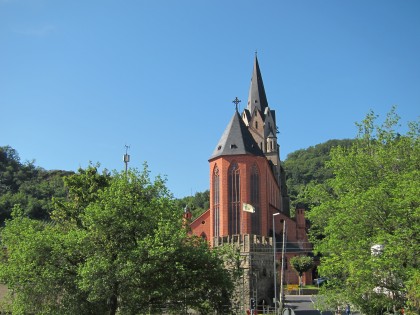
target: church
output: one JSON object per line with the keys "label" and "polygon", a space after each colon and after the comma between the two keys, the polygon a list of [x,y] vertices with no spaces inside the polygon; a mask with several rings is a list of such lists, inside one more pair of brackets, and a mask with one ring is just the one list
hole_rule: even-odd
{"label": "church", "polygon": [[[312,250],[308,241],[304,208],[296,208],[294,218],[290,217],[289,199],[287,191],[285,172],[280,163],[280,146],[277,140],[278,129],[276,121],[276,111],[269,106],[266,95],[257,55],[255,55],[248,99],[245,109],[240,113],[238,109],[239,99],[235,98],[234,103],[236,108],[209,160],[210,196],[210,208],[190,223],[191,233],[207,240],[212,247],[227,244],[236,245],[240,250],[244,272],[241,288],[237,289],[242,310],[250,307],[249,302],[252,298],[260,308],[273,305],[273,299],[279,296],[294,285],[298,284],[298,277],[288,261],[294,256],[307,254]],[[305,284],[311,283],[312,279],[310,271],[302,278]],[[191,217],[186,208],[186,218]],[[275,234],[275,243],[272,241]]]}

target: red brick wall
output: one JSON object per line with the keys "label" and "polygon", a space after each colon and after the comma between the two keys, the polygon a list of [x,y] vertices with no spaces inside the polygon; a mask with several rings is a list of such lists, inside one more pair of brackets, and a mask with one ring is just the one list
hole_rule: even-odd
{"label": "red brick wall", "polygon": [[211,241],[210,234],[210,210],[208,210],[205,212],[200,216],[192,222],[191,221],[190,227],[193,234],[201,237],[205,236],[208,241]]}
{"label": "red brick wall", "polygon": [[[220,236],[228,235],[228,207],[229,203],[228,194],[228,171],[230,166],[233,162],[237,162],[240,172],[240,193],[241,203],[251,203],[250,192],[250,181],[252,165],[256,164],[258,168],[260,180],[260,200],[261,236],[268,236],[272,223],[271,219],[273,211],[277,212],[280,207],[281,202],[280,197],[280,189],[274,177],[269,164],[265,158],[247,155],[238,155],[236,156],[224,156],[214,160],[210,161],[210,214],[211,236],[214,237],[213,224],[214,199],[213,182],[213,174],[216,164],[219,170],[220,193],[219,191],[220,215]],[[243,234],[249,234],[251,230],[251,222],[253,214],[241,211],[242,219]]]}

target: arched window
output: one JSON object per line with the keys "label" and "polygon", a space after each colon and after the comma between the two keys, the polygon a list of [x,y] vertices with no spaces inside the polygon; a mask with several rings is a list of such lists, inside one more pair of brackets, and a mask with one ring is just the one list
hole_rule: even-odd
{"label": "arched window", "polygon": [[218,165],[216,165],[213,172],[213,197],[214,219],[214,236],[219,238],[220,234],[220,183],[219,170],[217,166]]}
{"label": "arched window", "polygon": [[205,233],[203,231],[200,236],[203,240],[207,240],[207,237]]}
{"label": "arched window", "polygon": [[250,186],[250,200],[255,209],[255,213],[251,215],[251,233],[256,235],[260,235],[260,215],[261,217],[260,210],[260,185],[259,172],[258,168],[256,164],[255,163],[252,167],[251,171]]}
{"label": "arched window", "polygon": [[240,173],[238,165],[236,162],[233,162],[229,168],[228,173],[229,178],[228,181],[229,203],[228,211],[229,213],[229,223],[228,227],[229,235],[240,234],[241,230],[240,224],[241,220],[240,193]]}

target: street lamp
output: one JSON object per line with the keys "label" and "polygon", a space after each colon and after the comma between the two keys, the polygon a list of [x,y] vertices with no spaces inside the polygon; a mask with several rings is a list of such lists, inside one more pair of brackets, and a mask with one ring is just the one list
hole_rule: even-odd
{"label": "street lamp", "polygon": [[274,217],[280,214],[281,213],[273,213],[273,219],[272,217],[273,223],[273,264],[274,282],[274,296],[275,310],[275,314],[277,315],[277,287],[276,264],[276,241],[275,226],[275,222]]}
{"label": "street lamp", "polygon": [[280,297],[281,305],[282,309],[284,306],[284,293],[283,289],[284,277],[284,273],[285,255],[285,248],[286,230],[286,220],[283,220],[283,229],[282,248],[282,253],[281,274],[280,293]]}

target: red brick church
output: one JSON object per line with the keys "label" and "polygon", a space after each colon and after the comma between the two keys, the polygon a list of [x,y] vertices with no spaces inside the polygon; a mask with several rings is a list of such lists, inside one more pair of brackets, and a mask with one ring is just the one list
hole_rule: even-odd
{"label": "red brick church", "polygon": [[[289,200],[285,179],[285,173],[280,162],[280,148],[277,137],[276,111],[269,107],[257,57],[255,57],[252,76],[246,108],[240,113],[238,109],[239,99],[234,100],[236,107],[233,115],[209,159],[210,169],[210,209],[190,223],[192,233],[207,239],[212,246],[217,246],[223,243],[237,242],[241,244],[241,251],[248,252],[251,263],[249,268],[254,270],[249,279],[249,296],[254,296],[259,303],[269,303],[273,296],[273,267],[273,252],[272,248],[273,222],[275,226],[278,265],[281,265],[283,225],[286,225],[284,284],[298,284],[298,277],[288,263],[291,257],[309,252],[310,248],[306,232],[306,223],[303,209],[296,209],[294,218],[290,218]],[[312,280],[309,272],[303,280],[308,283]],[[257,252],[266,253],[267,257],[263,258]],[[279,269],[277,273],[279,281],[281,273]],[[256,290],[259,296],[255,297]],[[257,262],[256,257],[262,261]]]}

